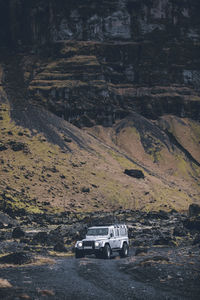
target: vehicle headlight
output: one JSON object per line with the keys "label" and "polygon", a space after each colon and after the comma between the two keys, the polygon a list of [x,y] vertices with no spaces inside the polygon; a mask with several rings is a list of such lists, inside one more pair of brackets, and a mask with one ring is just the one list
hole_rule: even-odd
{"label": "vehicle headlight", "polygon": [[99,247],[100,246],[100,242],[95,241],[97,242],[95,242],[95,247]]}
{"label": "vehicle headlight", "polygon": [[82,244],[84,243],[80,242],[76,245],[80,248],[84,245]]}

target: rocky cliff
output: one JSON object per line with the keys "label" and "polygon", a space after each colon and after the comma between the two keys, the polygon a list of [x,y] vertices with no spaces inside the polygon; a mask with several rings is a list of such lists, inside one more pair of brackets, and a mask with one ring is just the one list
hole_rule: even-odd
{"label": "rocky cliff", "polygon": [[[2,156],[2,177],[0,205],[9,210],[17,201],[12,199],[32,199],[29,205],[23,204],[23,209],[33,209],[35,204],[40,202],[57,207],[91,210],[120,208],[147,209],[167,208],[186,209],[191,202],[199,203],[200,153],[199,149],[200,135],[200,56],[200,23],[199,18],[200,6],[199,1],[179,0],[104,0],[100,1],[90,0],[48,0],[1,0],[0,5],[0,60],[1,124],[0,149]],[[124,174],[124,169],[139,169],[144,172],[144,180],[133,179]]]}
{"label": "rocky cliff", "polygon": [[[97,124],[111,125],[116,119],[124,117],[132,111],[136,111],[146,117],[155,119],[164,114],[173,114],[183,117],[190,117],[199,121],[200,101],[199,89],[200,77],[200,25],[199,18],[200,6],[199,1],[161,0],[150,1],[140,0],[112,0],[99,2],[94,0],[80,1],[63,0],[37,1],[10,0],[1,2],[1,20],[0,39],[3,45],[18,52],[26,51],[30,58],[21,62],[29,94],[32,100],[79,126]],[[38,55],[42,53],[42,62]]]}

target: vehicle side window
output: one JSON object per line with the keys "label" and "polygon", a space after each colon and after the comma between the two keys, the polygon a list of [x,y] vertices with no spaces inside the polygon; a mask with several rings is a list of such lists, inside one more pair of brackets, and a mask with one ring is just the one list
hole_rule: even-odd
{"label": "vehicle side window", "polygon": [[120,235],[125,236],[126,234],[126,229],[125,228],[121,228],[120,231]]}
{"label": "vehicle side window", "polygon": [[115,228],[115,236],[119,236],[119,229]]}

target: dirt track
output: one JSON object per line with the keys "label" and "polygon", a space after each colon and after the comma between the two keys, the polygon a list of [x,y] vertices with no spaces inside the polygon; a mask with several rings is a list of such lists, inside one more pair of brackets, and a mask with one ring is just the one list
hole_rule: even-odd
{"label": "dirt track", "polygon": [[132,248],[129,258],[121,259],[117,256],[110,260],[97,259],[92,256],[81,259],[76,259],[72,257],[56,259],[54,264],[39,266],[7,267],[0,269],[1,278],[8,279],[14,288],[6,289],[0,289],[0,298],[3,299],[146,299],[150,300],[157,299],[199,299],[200,287],[200,272],[199,247],[177,249],[167,248],[160,248],[150,249],[147,254],[135,256]]}

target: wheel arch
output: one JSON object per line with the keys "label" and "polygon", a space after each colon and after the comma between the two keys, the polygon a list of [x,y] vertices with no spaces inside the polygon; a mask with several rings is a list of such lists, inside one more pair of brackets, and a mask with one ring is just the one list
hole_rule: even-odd
{"label": "wheel arch", "polygon": [[129,246],[127,242],[126,240],[122,240],[121,243],[120,248],[122,248],[124,244],[127,244],[127,246]]}

